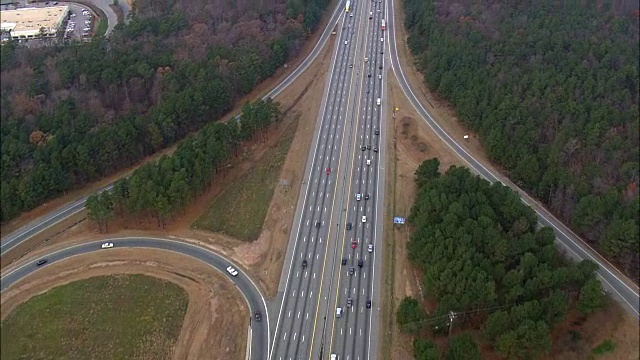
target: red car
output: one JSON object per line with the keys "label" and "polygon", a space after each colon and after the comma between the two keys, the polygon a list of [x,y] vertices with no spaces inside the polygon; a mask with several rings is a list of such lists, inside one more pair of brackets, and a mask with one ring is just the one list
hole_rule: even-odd
{"label": "red car", "polygon": [[353,241],[351,245],[352,248],[355,249],[357,248],[357,242]]}
{"label": "red car", "polygon": [[331,169],[332,168],[328,167],[326,169],[326,175],[330,175],[331,171]]}

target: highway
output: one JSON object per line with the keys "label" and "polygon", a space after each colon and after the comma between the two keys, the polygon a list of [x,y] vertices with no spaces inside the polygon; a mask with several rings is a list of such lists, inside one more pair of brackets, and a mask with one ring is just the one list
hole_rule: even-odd
{"label": "highway", "polygon": [[[0,256],[48,228],[80,212],[84,209],[84,205],[88,196],[86,196],[60,207],[41,217],[37,218],[13,232],[2,237],[0,241]],[[326,27],[320,37],[317,43],[309,54],[292,73],[287,76],[284,80],[262,98],[265,99],[277,96],[295,81],[310,65],[317,57],[326,43],[343,10],[342,5],[338,5],[334,11]],[[110,184],[97,191],[98,193],[111,188],[114,184]]]}
{"label": "highway", "polygon": [[[208,249],[183,242],[165,239],[140,237],[131,237],[129,238],[120,238],[108,239],[75,245],[63,248],[44,255],[36,259],[29,259],[7,270],[0,279],[0,291],[3,291],[16,282],[33,273],[46,270],[49,265],[96,251],[111,251],[111,249],[101,249],[101,244],[105,242],[112,242],[114,245],[113,249],[130,248],[149,248],[175,252],[204,262],[222,273],[235,285],[245,298],[250,309],[250,316],[259,310],[263,315],[263,321],[257,322],[251,317],[250,321],[251,327],[251,359],[263,360],[267,357],[263,356],[269,352],[270,334],[268,311],[265,300],[255,283],[243,272],[241,268],[231,263],[226,259]],[[225,270],[230,264],[239,272],[238,276],[233,277]],[[35,262],[39,259],[48,259],[46,265],[36,266]]]}
{"label": "highway", "polygon": [[[376,235],[382,233],[382,222],[377,219],[383,208],[383,196],[377,196],[384,185],[378,179],[383,164],[377,159],[384,159],[384,129],[379,126],[385,105],[377,106],[377,99],[383,97],[383,60],[380,22],[384,13],[377,13],[379,3],[351,2],[350,12],[345,12],[341,20],[331,66],[324,92],[302,189],[294,221],[296,231],[292,232],[285,263],[289,265],[283,272],[279,288],[280,305],[272,350],[271,359],[314,359],[329,358],[331,353],[336,353],[340,359],[356,359],[375,358],[376,350],[370,352],[371,337],[377,338],[379,311],[377,306],[367,309],[366,304],[369,299],[379,304],[379,285],[375,281],[375,269],[381,269],[381,256],[375,257],[375,250],[368,252],[368,244],[376,246],[380,241]],[[346,310],[347,295],[341,291],[352,286],[358,290],[352,295],[353,307],[338,316],[336,312],[338,307]],[[357,192],[361,192],[360,199],[361,206],[349,205]],[[333,338],[341,340],[336,342],[334,351]],[[364,260],[361,268],[357,260]],[[346,275],[353,268],[353,276]],[[367,216],[366,222],[362,222],[362,216]]]}
{"label": "highway", "polygon": [[407,80],[400,64],[397,49],[397,43],[395,35],[394,8],[394,0],[387,0],[384,5],[388,7],[389,51],[392,68],[405,95],[417,112],[438,137],[453,151],[475,172],[485,179],[491,182],[500,182],[504,185],[509,187],[518,193],[524,203],[531,206],[537,213],[540,225],[550,227],[554,230],[558,244],[571,256],[577,260],[590,259],[599,265],[598,276],[601,280],[606,291],[617,300],[635,316],[639,318],[640,302],[638,287],[614,266],[601,256],[567,227],[524,191],[504,177],[484,166],[457,142],[463,139],[454,139],[437,123],[419,101]]}

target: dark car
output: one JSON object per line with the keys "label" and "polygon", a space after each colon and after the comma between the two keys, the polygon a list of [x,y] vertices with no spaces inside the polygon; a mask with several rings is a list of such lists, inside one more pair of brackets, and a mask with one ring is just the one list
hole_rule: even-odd
{"label": "dark car", "polygon": [[369,308],[371,308],[371,304],[372,304],[371,300],[368,300],[366,303],[366,307]]}
{"label": "dark car", "polygon": [[355,269],[354,267],[350,267],[349,269],[349,273],[350,275],[354,275],[355,273]]}
{"label": "dark car", "polygon": [[367,149],[370,150],[371,149],[371,145],[367,145]]}
{"label": "dark car", "polygon": [[363,260],[361,259],[359,260],[358,261],[358,265],[359,267],[363,267]]}
{"label": "dark car", "polygon": [[368,194],[366,194],[364,198],[366,199],[364,200],[369,200],[370,199],[370,195]]}
{"label": "dark car", "polygon": [[352,223],[347,223],[346,228],[347,230],[351,230],[352,228]]}
{"label": "dark car", "polygon": [[366,146],[364,144],[361,148],[362,151],[365,151],[366,150]]}
{"label": "dark car", "polygon": [[307,260],[303,260],[302,263],[302,267],[305,268],[307,267]]}
{"label": "dark car", "polygon": [[260,322],[261,320],[261,313],[258,311],[256,311],[254,315],[256,321]]}
{"label": "dark car", "polygon": [[347,307],[352,307],[353,302],[352,298],[348,298],[347,301]]}
{"label": "dark car", "polygon": [[368,75],[368,78],[372,77],[371,76],[370,72]]}
{"label": "dark car", "polygon": [[316,227],[319,228],[320,228],[321,224],[321,222],[319,221],[316,222]]}
{"label": "dark car", "polygon": [[381,66],[380,64],[379,69],[382,70],[383,68],[382,64]]}
{"label": "dark car", "polygon": [[376,129],[375,131],[375,135],[379,135],[379,129]]}
{"label": "dark car", "polygon": [[343,266],[347,264],[347,259],[345,258],[343,258],[341,263]]}
{"label": "dark car", "polygon": [[49,261],[46,259],[41,259],[37,261],[36,265],[39,266],[46,264]]}
{"label": "dark car", "polygon": [[369,88],[368,90],[367,88],[366,93],[369,94],[370,92]]}
{"label": "dark car", "polygon": [[376,147],[375,146],[373,150],[376,154],[378,152],[378,148]]}
{"label": "dark car", "polygon": [[380,54],[384,54],[384,51],[382,50],[381,49]]}

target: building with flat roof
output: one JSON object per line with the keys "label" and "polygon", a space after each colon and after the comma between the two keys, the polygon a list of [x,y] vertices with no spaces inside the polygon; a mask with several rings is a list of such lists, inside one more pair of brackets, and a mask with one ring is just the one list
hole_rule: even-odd
{"label": "building with flat roof", "polygon": [[41,36],[55,36],[69,12],[69,6],[50,6],[52,7],[30,8],[24,8],[13,10],[8,10],[0,11],[0,28],[3,34],[8,34],[13,39],[30,39],[37,38]]}

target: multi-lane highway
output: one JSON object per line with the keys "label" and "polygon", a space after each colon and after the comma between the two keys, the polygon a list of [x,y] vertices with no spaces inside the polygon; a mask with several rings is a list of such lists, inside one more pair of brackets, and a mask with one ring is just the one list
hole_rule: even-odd
{"label": "multi-lane highway", "polygon": [[381,22],[385,13],[380,8],[380,2],[352,1],[340,21],[337,40],[316,127],[316,134],[308,160],[303,195],[299,200],[286,262],[279,290],[281,299],[271,359],[310,359],[328,358],[334,353],[341,359],[362,359],[375,358],[375,349],[371,352],[371,335],[375,342],[378,320],[378,306],[379,287],[376,282],[375,271],[380,269],[380,257],[375,255],[383,224],[378,219],[383,207],[379,189],[384,187],[379,177],[384,158],[384,128],[380,126],[384,105],[383,92],[384,84]]}
{"label": "multi-lane highway", "polygon": [[640,298],[637,286],[605,259],[601,256],[567,227],[530,196],[516,185],[503,176],[486,167],[468,152],[458,142],[463,139],[455,139],[446,132],[432,117],[420,102],[408,82],[402,69],[397,50],[397,44],[395,32],[394,9],[394,0],[389,0],[384,2],[389,12],[388,21],[389,35],[389,52],[391,59],[391,66],[398,80],[403,92],[419,115],[441,140],[453,151],[475,172],[490,182],[499,182],[511,188],[518,193],[524,203],[531,205],[537,214],[541,225],[551,227],[555,231],[557,242],[571,256],[578,260],[590,259],[599,265],[598,276],[602,281],[604,288],[638,318],[640,309]]}
{"label": "multi-lane highway", "polygon": [[[97,251],[112,251],[108,249],[102,249],[101,244],[107,242],[113,243],[113,249],[128,248],[149,248],[175,252],[201,261],[213,267],[229,278],[243,295],[253,315],[257,311],[261,312],[263,320],[259,322],[251,318],[251,344],[250,348],[251,355],[250,359],[264,360],[269,351],[270,323],[265,300],[255,283],[237,266],[221,256],[205,248],[183,242],[158,238],[132,237],[130,238],[118,238],[95,241],[67,247],[43,255],[37,259],[46,259],[49,261],[44,265],[37,267],[35,259],[25,261],[7,270],[0,279],[0,291],[3,291],[19,280],[37,271],[46,271],[47,267],[54,263],[64,261],[70,258]],[[230,264],[239,272],[237,276],[232,276],[225,270]]]}

